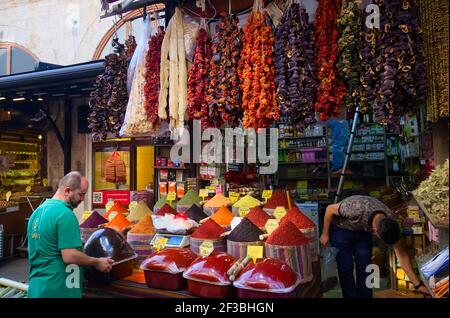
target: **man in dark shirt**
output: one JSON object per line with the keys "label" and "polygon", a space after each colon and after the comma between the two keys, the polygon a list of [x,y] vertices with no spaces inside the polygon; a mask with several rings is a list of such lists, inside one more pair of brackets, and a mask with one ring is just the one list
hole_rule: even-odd
{"label": "man in dark shirt", "polygon": [[[401,236],[400,228],[391,211],[387,206],[377,199],[367,196],[354,195],[347,198],[336,204],[329,205],[326,210],[322,234],[320,238],[321,245],[326,246],[330,240],[332,245],[338,249],[336,260],[340,284],[344,298],[372,298],[372,289],[367,286],[366,280],[371,271],[366,272],[367,266],[371,264],[372,250],[372,233],[388,245],[392,245],[402,267],[417,291],[428,294],[427,290],[415,273]],[[356,266],[356,283],[353,273],[353,261]]]}

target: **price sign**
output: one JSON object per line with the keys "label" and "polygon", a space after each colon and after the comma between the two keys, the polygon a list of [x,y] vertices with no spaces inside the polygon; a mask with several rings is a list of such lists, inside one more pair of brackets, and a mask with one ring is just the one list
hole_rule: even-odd
{"label": "price sign", "polygon": [[205,257],[210,255],[213,251],[214,250],[213,243],[213,242],[209,240],[204,240],[200,246],[200,255]]}
{"label": "price sign", "polygon": [[286,211],[285,207],[281,206],[278,207],[277,206],[274,212],[274,215],[277,220],[278,220],[285,216],[287,212]]}
{"label": "price sign", "polygon": [[263,190],[262,195],[263,200],[264,198],[265,203],[267,203],[267,200],[272,196],[273,192],[273,190]]}
{"label": "price sign", "polygon": [[107,211],[114,205],[114,201],[112,200],[111,200],[107,202],[105,206],[106,211]]}
{"label": "price sign", "polygon": [[10,192],[9,190],[6,194],[6,201],[8,202],[9,201],[12,194],[11,190]]}
{"label": "price sign", "polygon": [[169,239],[164,237],[160,237],[158,238],[157,238],[154,244],[154,246],[157,250],[159,252],[160,250],[165,248],[168,240]]}
{"label": "price sign", "polygon": [[31,191],[31,186],[29,185],[27,186],[25,191],[28,193]]}
{"label": "price sign", "polygon": [[116,217],[118,213],[119,212],[114,211],[112,212],[108,215],[108,221],[110,221]]}
{"label": "price sign", "polygon": [[279,225],[277,220],[273,219],[270,219],[266,222],[265,227],[265,228],[268,234],[270,235]]}
{"label": "price sign", "polygon": [[43,178],[42,181],[43,186],[46,187],[48,186],[48,179],[47,178]]}
{"label": "price sign", "polygon": [[258,246],[251,245],[247,246],[247,257],[251,258],[253,260],[254,264],[256,264],[256,260],[259,259],[263,258],[263,246]]}
{"label": "price sign", "polygon": [[199,195],[202,199],[204,201],[207,196],[208,198],[209,192],[208,194],[208,189],[200,189],[199,191]]}
{"label": "price sign", "polygon": [[231,202],[232,203],[238,202],[236,201],[239,199],[240,195],[239,193],[233,192],[229,192],[229,198]]}
{"label": "price sign", "polygon": [[171,205],[172,201],[174,201],[176,198],[176,193],[171,193],[167,194],[167,201],[171,202],[170,203]]}
{"label": "price sign", "polygon": [[136,201],[131,201],[129,205],[129,208],[130,212],[137,208],[138,202]]}
{"label": "price sign", "polygon": [[82,219],[83,221],[85,220],[91,215],[92,211],[84,211],[82,215]]}
{"label": "price sign", "polygon": [[248,206],[243,206],[239,208],[239,214],[241,218],[242,216],[242,218],[246,216],[249,213],[250,209]]}

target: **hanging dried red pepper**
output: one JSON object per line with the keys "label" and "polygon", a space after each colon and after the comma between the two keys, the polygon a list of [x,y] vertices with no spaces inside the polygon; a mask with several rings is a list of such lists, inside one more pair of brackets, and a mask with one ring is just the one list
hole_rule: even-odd
{"label": "hanging dried red pepper", "polygon": [[242,101],[242,108],[244,109],[243,128],[261,128],[269,126],[274,120],[278,120],[280,116],[280,110],[276,98],[275,72],[274,59],[274,34],[272,29],[266,21],[268,17],[266,12],[262,12],[263,3],[260,0],[256,0],[253,9],[243,30],[243,52],[242,50],[239,72],[242,83],[241,87],[243,92]]}
{"label": "hanging dried red pepper", "polygon": [[200,28],[197,39],[197,42],[194,54],[193,63],[189,71],[188,78],[188,110],[190,119],[201,120],[203,128],[207,126],[209,122],[208,105],[206,101],[206,97],[209,81],[208,73],[212,55],[211,43],[211,39],[205,28],[204,19],[202,19],[202,28]]}
{"label": "hanging dried red pepper", "polygon": [[336,26],[337,16],[341,7],[341,0],[319,0],[318,5],[316,19],[316,29],[315,33],[316,41],[316,63],[318,67],[317,77],[319,81],[319,86],[317,92],[317,98],[315,108],[320,114],[321,120],[326,120],[330,117],[339,115],[341,106],[343,102],[346,92],[346,88],[338,76],[335,64],[338,58],[339,49],[338,44],[339,33]]}

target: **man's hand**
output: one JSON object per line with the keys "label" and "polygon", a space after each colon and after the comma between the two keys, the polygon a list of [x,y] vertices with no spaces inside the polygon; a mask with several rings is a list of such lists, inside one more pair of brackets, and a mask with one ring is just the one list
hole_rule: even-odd
{"label": "man's hand", "polygon": [[323,234],[320,237],[320,242],[323,246],[327,246],[329,242],[329,235]]}
{"label": "man's hand", "polygon": [[425,286],[422,285],[420,286],[416,289],[415,290],[415,291],[426,295],[430,295],[429,291],[428,290]]}
{"label": "man's hand", "polygon": [[102,257],[104,258],[99,258],[97,259],[97,263],[95,266],[95,267],[98,271],[106,273],[106,272],[110,272],[112,268],[112,264],[115,262],[110,258]]}

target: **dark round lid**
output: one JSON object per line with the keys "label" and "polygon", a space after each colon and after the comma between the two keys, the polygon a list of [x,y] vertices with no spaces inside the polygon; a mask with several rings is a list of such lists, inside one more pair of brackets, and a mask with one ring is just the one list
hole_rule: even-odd
{"label": "dark round lid", "polygon": [[103,228],[96,231],[90,236],[85,245],[83,251],[88,255],[92,257],[109,257],[113,259],[115,263],[119,262],[124,260],[133,258],[137,256],[131,247],[123,237],[122,235],[115,230],[110,228]]}

